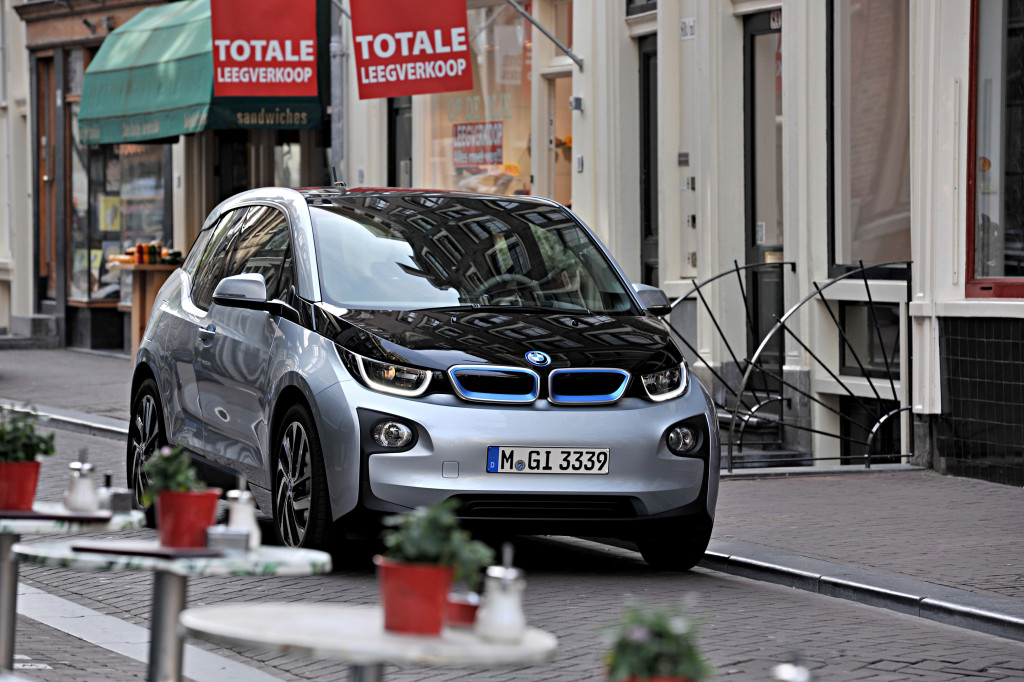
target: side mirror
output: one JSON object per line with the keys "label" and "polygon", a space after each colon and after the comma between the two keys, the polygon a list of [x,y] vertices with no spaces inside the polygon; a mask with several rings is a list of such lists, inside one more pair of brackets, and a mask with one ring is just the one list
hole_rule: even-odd
{"label": "side mirror", "polygon": [[662,317],[672,313],[672,308],[671,303],[664,291],[656,287],[643,284],[633,284],[635,291],[640,302],[648,311],[657,316]]}
{"label": "side mirror", "polygon": [[266,310],[267,298],[267,292],[264,277],[257,273],[247,273],[227,277],[220,281],[215,289],[213,296],[214,303],[228,307],[236,307],[259,310]]}
{"label": "side mirror", "polygon": [[216,304],[226,307],[264,311],[276,316],[282,317],[299,325],[301,316],[293,307],[280,300],[267,300],[267,292],[264,277],[257,273],[245,273],[224,278],[218,283],[213,295],[213,300]]}

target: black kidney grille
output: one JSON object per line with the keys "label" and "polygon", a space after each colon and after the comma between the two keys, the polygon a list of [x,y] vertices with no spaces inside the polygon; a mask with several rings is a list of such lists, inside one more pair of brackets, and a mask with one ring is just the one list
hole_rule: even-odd
{"label": "black kidney grille", "polygon": [[449,369],[449,375],[458,394],[466,400],[481,402],[499,402],[526,403],[535,401],[539,392],[539,376],[531,370],[523,368],[474,366],[457,366]]}
{"label": "black kidney grille", "polygon": [[630,374],[623,370],[607,368],[570,368],[553,370],[549,377],[549,398],[552,402],[560,404],[599,404],[616,402],[622,397],[628,385]]}

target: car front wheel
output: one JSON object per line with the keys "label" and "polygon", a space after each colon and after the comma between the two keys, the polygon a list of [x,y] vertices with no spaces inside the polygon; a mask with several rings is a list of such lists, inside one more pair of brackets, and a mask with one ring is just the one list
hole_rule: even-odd
{"label": "car front wheel", "polygon": [[285,414],[279,429],[275,451],[273,483],[273,522],[278,539],[284,546],[314,548],[327,548],[330,543],[332,522],[321,448],[316,430],[308,410],[303,405],[293,405]]}

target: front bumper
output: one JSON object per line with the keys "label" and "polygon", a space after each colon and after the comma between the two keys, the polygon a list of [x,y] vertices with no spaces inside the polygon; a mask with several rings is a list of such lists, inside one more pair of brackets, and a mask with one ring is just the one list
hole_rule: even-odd
{"label": "front bumper", "polygon": [[[629,397],[610,407],[561,407],[542,401],[526,406],[491,405],[465,402],[447,394],[416,400],[380,395],[351,382],[345,386],[349,404],[357,404],[360,458],[360,509],[378,513],[398,512],[457,496],[463,503],[461,514],[467,523],[501,526],[518,533],[580,532],[600,536],[636,535],[640,530],[688,517],[710,522],[713,518],[718,489],[719,441],[713,405],[698,381],[693,380],[685,395],[659,404]],[[486,472],[487,448],[494,445],[536,447],[610,448],[608,475],[497,473]],[[372,443],[372,426],[384,419],[402,420],[417,432],[413,447],[393,453]],[[669,428],[682,421],[703,426],[703,443],[696,456],[680,457],[670,452],[664,438]]]}

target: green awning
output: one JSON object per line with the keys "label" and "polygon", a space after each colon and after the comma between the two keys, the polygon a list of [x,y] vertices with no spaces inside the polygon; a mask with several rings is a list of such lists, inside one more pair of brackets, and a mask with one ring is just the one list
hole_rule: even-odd
{"label": "green awning", "polygon": [[[294,129],[319,127],[322,116],[322,103],[319,97],[271,98],[214,98],[210,0],[184,0],[145,9],[109,34],[86,70],[79,113],[79,136],[83,144],[110,144],[147,141],[213,129],[245,128]],[[321,92],[326,79],[320,78]],[[326,43],[321,42],[320,50],[325,51]]]}

